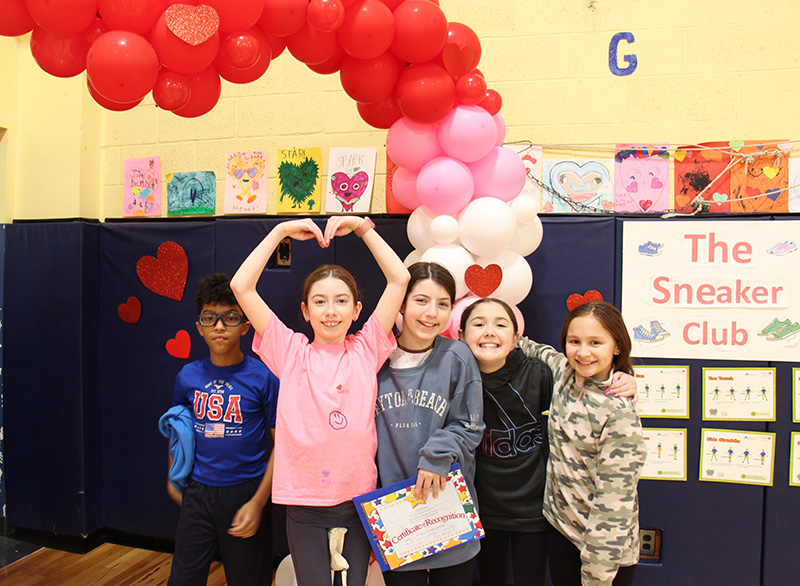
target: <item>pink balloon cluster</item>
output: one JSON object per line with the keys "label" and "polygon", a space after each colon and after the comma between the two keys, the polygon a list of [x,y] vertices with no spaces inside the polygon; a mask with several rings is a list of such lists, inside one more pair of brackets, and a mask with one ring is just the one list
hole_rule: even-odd
{"label": "pink balloon cluster", "polygon": [[71,77],[86,71],[90,94],[107,109],[122,110],[133,108],[151,91],[157,106],[188,118],[208,113],[220,99],[221,79],[240,84],[253,82],[265,73],[270,63],[288,47],[290,53],[313,71],[324,74],[339,72],[344,90],[355,100],[361,117],[373,127],[386,128],[403,116],[420,123],[438,122],[457,104],[477,104],[496,115],[503,103],[497,91],[487,89],[485,80],[476,68],[480,59],[480,44],[474,32],[461,23],[449,23],[435,0],[0,0],[0,35],[17,36],[32,31],[31,52],[43,71],[59,77]]}

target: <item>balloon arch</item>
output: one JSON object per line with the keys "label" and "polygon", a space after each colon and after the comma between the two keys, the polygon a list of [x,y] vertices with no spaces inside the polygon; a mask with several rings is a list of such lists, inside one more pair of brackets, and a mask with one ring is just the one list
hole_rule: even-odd
{"label": "balloon arch", "polygon": [[0,36],[19,36],[32,31],[30,46],[34,59],[45,72],[58,77],[72,77],[85,71],[89,92],[99,105],[116,112],[132,109],[150,92],[157,106],[186,118],[198,117],[212,110],[221,95],[221,78],[240,85],[258,80],[284,48],[318,74],[339,74],[344,91],[355,101],[362,120],[374,127],[388,130],[385,148],[397,167],[392,179],[392,191],[399,204],[411,211],[406,231],[415,249],[405,262],[420,260],[440,262],[456,276],[458,299],[448,333],[455,337],[457,321],[465,306],[478,297],[496,296],[515,306],[529,294],[534,275],[524,258],[538,247],[542,234],[537,198],[523,193],[527,169],[516,152],[503,146],[505,131],[500,93],[490,88],[478,68],[482,50],[476,33],[463,23],[448,22],[437,0],[203,0],[200,5],[169,0],[0,0]]}

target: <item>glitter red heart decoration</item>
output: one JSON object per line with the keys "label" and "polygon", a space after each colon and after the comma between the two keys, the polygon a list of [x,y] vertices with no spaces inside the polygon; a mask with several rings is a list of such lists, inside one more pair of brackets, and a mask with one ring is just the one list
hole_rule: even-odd
{"label": "glitter red heart decoration", "polygon": [[446,69],[452,76],[457,78],[462,76],[472,70],[475,54],[473,47],[469,46],[460,47],[457,43],[448,43],[444,48],[442,54],[442,58]]}
{"label": "glitter red heart decoration", "polygon": [[119,305],[117,309],[117,313],[122,321],[133,324],[137,323],[141,315],[141,303],[134,295],[128,298],[127,302]]}
{"label": "glitter red heart decoration", "polygon": [[179,330],[176,334],[174,338],[168,340],[165,345],[168,353],[173,357],[185,359],[189,357],[191,346],[191,340],[189,334],[184,330]]}
{"label": "glitter red heart decoration", "polygon": [[568,310],[571,311],[579,306],[592,301],[603,301],[602,294],[595,290],[589,290],[584,294],[572,294],[567,298],[566,305]]}
{"label": "glitter red heart decoration", "polygon": [[165,21],[168,29],[177,37],[192,46],[196,46],[210,39],[219,30],[219,15],[213,7],[205,5],[195,6],[184,4],[173,4],[165,10]]}
{"label": "glitter red heart decoration", "polygon": [[502,281],[502,268],[496,264],[491,264],[484,268],[479,265],[475,264],[468,267],[465,272],[465,282],[468,288],[474,293],[480,297],[486,297],[492,294],[498,288]]}
{"label": "glitter red heart decoration", "polygon": [[157,258],[150,256],[145,256],[139,259],[136,266],[137,275],[144,286],[155,293],[179,301],[182,297],[188,274],[188,260],[184,249],[175,242],[167,241],[160,245],[157,252]]}

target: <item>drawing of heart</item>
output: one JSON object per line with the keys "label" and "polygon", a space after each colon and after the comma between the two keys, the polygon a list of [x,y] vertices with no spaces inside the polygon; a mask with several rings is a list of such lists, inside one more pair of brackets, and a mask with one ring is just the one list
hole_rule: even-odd
{"label": "drawing of heart", "polygon": [[137,297],[133,296],[128,298],[127,303],[123,303],[118,306],[117,311],[120,318],[125,322],[133,324],[137,323],[141,315],[141,304]]}
{"label": "drawing of heart", "polygon": [[551,167],[549,180],[551,185],[556,192],[572,201],[584,204],[591,203],[603,195],[599,191],[605,186],[610,185],[610,175],[608,169],[600,163],[595,161],[590,161],[580,165],[574,161],[562,161]]}
{"label": "drawing of heart", "polygon": [[177,301],[181,300],[186,283],[188,272],[188,260],[184,249],[175,242],[168,241],[161,244],[157,251],[157,257],[145,256],[139,259],[136,266],[137,275],[144,286],[155,293]]}
{"label": "drawing of heart", "polygon": [[778,199],[781,193],[781,189],[773,189],[765,192],[765,194],[768,198],[774,202]]}
{"label": "drawing of heart", "polygon": [[651,206],[652,208],[652,201],[650,200],[639,200],[638,204],[643,211],[647,211]]}
{"label": "drawing of heart", "polygon": [[761,194],[761,192],[758,188],[749,186],[745,188],[746,195],[749,197],[753,197],[757,196]]}
{"label": "drawing of heart", "polygon": [[492,294],[501,284],[503,275],[502,268],[496,264],[491,264],[484,268],[479,265],[475,264],[468,267],[465,272],[465,282],[468,288],[474,293],[480,297],[486,297]]}
{"label": "drawing of heart", "polygon": [[533,166],[537,164],[537,159],[530,155],[524,155],[522,158],[523,161],[529,161],[531,164]]}
{"label": "drawing of heart", "polygon": [[777,176],[780,171],[779,167],[766,166],[762,168],[764,173],[768,178],[772,179],[776,176]]}
{"label": "drawing of heart", "polygon": [[191,346],[191,340],[189,334],[184,330],[179,330],[176,334],[174,338],[167,340],[166,344],[165,344],[167,352],[173,357],[185,359],[189,357]]}
{"label": "drawing of heart", "polygon": [[721,205],[727,201],[728,199],[728,195],[724,193],[715,192],[712,196],[712,198],[716,204]]}

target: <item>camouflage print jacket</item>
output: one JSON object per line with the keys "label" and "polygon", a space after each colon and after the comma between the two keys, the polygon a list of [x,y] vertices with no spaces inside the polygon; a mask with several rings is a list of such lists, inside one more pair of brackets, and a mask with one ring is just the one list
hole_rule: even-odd
{"label": "camouflage print jacket", "polygon": [[647,455],[639,417],[629,400],[604,395],[604,386],[591,379],[584,379],[575,373],[565,356],[551,347],[522,338],[519,345],[527,355],[538,358],[547,364],[553,372],[554,387],[549,419],[549,436],[550,448],[544,502],[544,517],[579,549],[582,565],[582,586],[611,586],[619,566],[636,564],[639,556],[639,537],[637,484]]}

